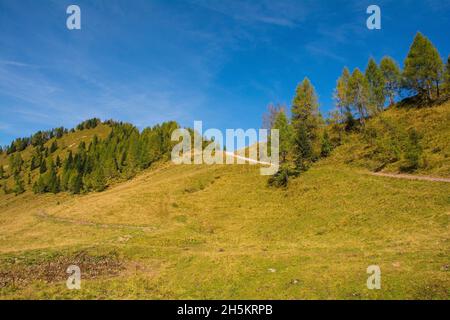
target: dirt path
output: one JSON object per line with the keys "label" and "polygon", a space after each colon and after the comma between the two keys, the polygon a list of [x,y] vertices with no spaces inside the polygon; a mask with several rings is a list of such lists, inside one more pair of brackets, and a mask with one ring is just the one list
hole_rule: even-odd
{"label": "dirt path", "polygon": [[235,154],[235,153],[230,152],[226,152],[224,153],[228,156],[231,156],[237,159],[239,159],[247,161],[250,163],[260,164],[265,165],[271,165],[271,163],[260,161],[253,159],[245,157],[240,156]]}
{"label": "dirt path", "polygon": [[406,174],[383,173],[370,173],[371,175],[378,176],[394,178],[398,179],[417,180],[427,181],[438,182],[445,182],[450,183],[450,178],[440,178],[428,176],[417,176]]}
{"label": "dirt path", "polygon": [[[428,181],[435,182],[445,182],[450,183],[450,178],[442,178],[427,176],[418,176],[406,174],[384,173],[380,173],[382,172],[375,173],[371,172],[370,174],[375,176],[379,176],[399,179],[414,180]],[[250,163],[254,163],[266,165],[271,165],[270,163],[264,162],[249,158],[240,156],[235,154],[236,153],[229,152],[225,152],[226,156],[231,156],[235,158],[247,161]]]}

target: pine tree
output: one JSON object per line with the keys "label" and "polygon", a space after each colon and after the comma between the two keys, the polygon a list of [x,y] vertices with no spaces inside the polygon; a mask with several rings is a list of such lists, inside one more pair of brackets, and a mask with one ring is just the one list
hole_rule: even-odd
{"label": "pine tree", "polygon": [[291,148],[293,135],[292,127],[291,126],[284,111],[278,113],[273,126],[273,129],[279,129],[279,153],[281,157],[281,162],[284,163],[289,152]]}
{"label": "pine tree", "polygon": [[438,51],[428,39],[419,32],[418,31],[404,63],[404,70],[403,75],[405,88],[417,93],[421,97],[425,97],[429,102],[433,97],[433,88],[436,88],[436,96],[439,97],[440,91],[439,86],[442,79],[443,64]]}
{"label": "pine tree", "polygon": [[353,72],[349,81],[349,99],[350,103],[358,114],[361,125],[364,127],[365,123],[365,119],[369,114],[368,110],[369,98],[369,85],[367,80],[365,76],[361,72],[357,67]]}
{"label": "pine tree", "polygon": [[365,76],[367,80],[368,84],[369,92],[369,101],[368,101],[371,113],[376,113],[384,109],[385,98],[384,91],[384,86],[385,80],[382,72],[373,58],[370,58],[368,64],[368,65],[365,71]]}
{"label": "pine tree", "polygon": [[308,78],[304,78],[304,79],[298,86],[296,90],[296,95],[293,101],[291,113],[292,113],[292,124],[295,130],[299,128],[303,123],[306,127],[306,129],[310,138],[314,139],[316,134],[316,130],[320,123],[320,116],[318,108],[319,107],[318,100],[315,89],[311,83]]}
{"label": "pine tree", "polygon": [[384,78],[384,95],[389,99],[390,107],[395,103],[395,98],[399,91],[401,82],[401,72],[399,67],[397,63],[390,57],[386,56],[381,60],[380,67],[382,73]]}

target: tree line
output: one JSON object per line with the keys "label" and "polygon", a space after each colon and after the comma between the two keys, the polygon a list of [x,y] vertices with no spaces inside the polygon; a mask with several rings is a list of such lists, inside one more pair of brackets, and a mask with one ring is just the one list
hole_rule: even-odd
{"label": "tree line", "polygon": [[[24,192],[26,184],[36,193],[50,193],[69,192],[76,194],[92,191],[103,191],[111,181],[131,178],[140,171],[147,168],[154,162],[169,157],[173,144],[171,140],[171,133],[180,126],[175,122],[168,122],[145,129],[141,132],[133,125],[110,120],[103,123],[111,126],[111,131],[105,139],[101,140],[95,135],[88,145],[82,141],[74,152],[70,150],[55,156],[56,151],[61,150],[56,139],[48,146],[44,146],[44,139],[37,145],[30,144],[33,149],[30,160],[24,161],[20,152],[15,152],[9,155],[9,175],[14,179],[14,187],[9,190],[5,181],[2,188],[5,193],[13,192],[19,194]],[[77,126],[75,130],[82,130],[96,127],[101,122],[97,119],[91,119]],[[0,166],[0,179],[7,178],[7,174],[2,166]]]}
{"label": "tree line", "polygon": [[[289,118],[285,106],[269,106],[268,112],[263,116],[263,127],[270,129],[278,129],[280,134],[280,156],[281,164],[280,171],[269,179],[269,184],[276,186],[287,186],[290,177],[294,177],[307,170],[316,160],[328,156],[331,152],[340,142],[342,133],[354,130],[365,130],[367,119],[380,113],[388,106],[394,105],[399,98],[413,97],[419,102],[429,104],[437,100],[448,99],[450,95],[450,55],[444,65],[439,53],[431,41],[419,32],[416,35],[405,60],[403,70],[393,58],[386,56],[378,63],[371,57],[364,72],[357,67],[351,72],[346,66],[337,81],[334,96],[336,110],[331,112],[329,118],[325,121],[319,111],[319,106],[316,92],[310,80],[306,78],[298,85],[292,104]],[[407,149],[404,156],[410,161],[409,168],[416,168],[420,151],[420,135],[414,130],[408,133]],[[331,139],[329,131],[334,129],[338,132],[338,138]],[[366,136],[371,135],[366,132]]]}

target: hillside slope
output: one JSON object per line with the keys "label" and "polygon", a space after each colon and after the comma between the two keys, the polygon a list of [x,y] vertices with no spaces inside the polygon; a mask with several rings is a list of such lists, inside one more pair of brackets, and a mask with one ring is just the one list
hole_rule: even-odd
{"label": "hillside slope", "polygon": [[[448,224],[450,184],[399,180],[367,175],[343,165],[338,166],[330,159],[322,162],[293,182],[288,190],[267,188],[267,178],[260,176],[257,166],[177,166],[168,164],[146,171],[131,181],[115,186],[104,192],[82,196],[58,195],[34,195],[28,192],[19,196],[0,196],[0,272],[2,276],[0,295],[4,298],[226,298],[268,298],[272,299],[335,298],[365,299],[370,298],[448,298],[450,285],[448,274],[450,239]],[[65,268],[74,262],[82,265],[82,290],[70,291],[65,288]],[[375,264],[382,268],[382,290],[367,290],[366,285],[366,267]],[[48,265],[60,271],[49,272]],[[36,274],[41,276],[33,279],[29,274]]]}
{"label": "hillside slope", "polygon": [[[129,181],[113,184],[104,192],[73,195],[66,192],[35,195],[29,190],[18,196],[0,193],[0,298],[72,298],[105,299],[111,298],[168,299],[309,299],[313,298],[334,299],[448,299],[450,295],[449,261],[450,243],[449,219],[450,211],[450,182],[404,180],[370,175],[371,171],[402,172],[406,133],[413,127],[420,133],[422,150],[419,167],[412,173],[449,177],[450,103],[436,107],[417,109],[393,108],[370,120],[365,132],[345,135],[342,145],[336,148],[331,156],[316,163],[298,178],[290,180],[288,189],[268,188],[267,177],[260,175],[258,165],[174,165],[168,162],[157,162]],[[86,143],[95,135],[106,137],[109,128],[102,125],[97,128],[66,134],[58,143],[64,153],[85,138]],[[66,268],[73,264],[80,266],[82,274],[82,290],[74,291],[66,289]],[[366,268],[371,265],[379,265],[382,271],[382,290],[368,290]],[[21,152],[26,161],[28,150]]]}
{"label": "hillside slope", "polygon": [[[393,173],[405,171],[409,173],[442,177],[450,177],[450,100],[448,102],[437,106],[420,108],[395,106],[387,110],[380,115],[368,121],[366,132],[350,134],[344,137],[343,145],[335,151],[334,158],[337,163],[345,163],[373,170]],[[402,168],[405,163],[405,156],[404,151],[408,142],[408,133],[412,130],[416,130],[420,138],[420,147],[422,151],[419,157],[419,166],[411,172]]]}

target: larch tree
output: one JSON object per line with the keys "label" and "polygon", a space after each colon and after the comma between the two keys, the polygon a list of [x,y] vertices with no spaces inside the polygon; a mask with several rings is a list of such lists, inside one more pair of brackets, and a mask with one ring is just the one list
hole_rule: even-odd
{"label": "larch tree", "polygon": [[395,97],[398,95],[401,83],[401,71],[397,63],[390,57],[386,56],[381,60],[380,67],[381,71],[383,75],[384,81],[384,94],[389,100],[389,105],[392,106],[395,101]]}
{"label": "larch tree", "polygon": [[369,106],[370,112],[374,114],[379,112],[384,109],[385,100],[384,87],[385,82],[383,74],[381,70],[373,58],[370,58],[367,67],[365,71],[365,76],[367,80],[369,91]]}
{"label": "larch tree", "polygon": [[291,112],[292,114],[292,124],[295,130],[299,128],[301,124],[305,124],[308,134],[312,140],[316,135],[316,130],[320,124],[320,120],[319,107],[317,95],[314,87],[308,78],[304,78],[304,79],[298,86],[296,90],[296,94],[293,100]]}
{"label": "larch tree", "polygon": [[360,123],[364,127],[365,123],[365,119],[369,114],[368,108],[369,100],[369,85],[367,79],[357,67],[353,72],[350,78],[349,83],[349,100],[351,105],[358,114]]}
{"label": "larch tree", "polygon": [[446,94],[449,95],[450,95],[450,56],[449,54],[445,68],[444,79],[444,89]]}
{"label": "larch tree", "polygon": [[403,73],[404,83],[404,87],[409,90],[417,93],[419,96],[424,97],[429,101],[433,99],[433,89],[435,89],[436,97],[439,98],[440,92],[440,84],[442,80],[443,67],[443,63],[438,51],[431,42],[430,40],[418,32],[415,37],[404,63],[404,69]]}

